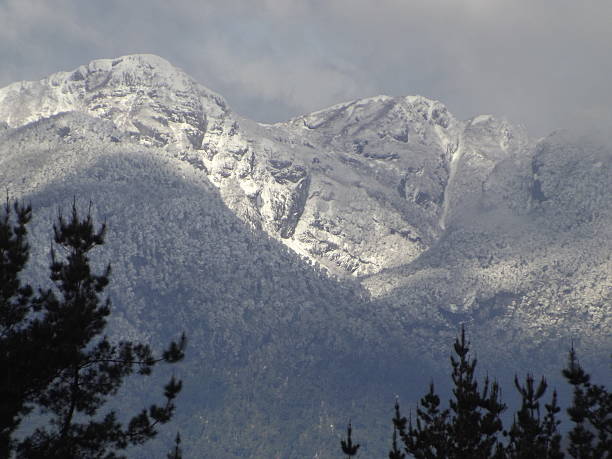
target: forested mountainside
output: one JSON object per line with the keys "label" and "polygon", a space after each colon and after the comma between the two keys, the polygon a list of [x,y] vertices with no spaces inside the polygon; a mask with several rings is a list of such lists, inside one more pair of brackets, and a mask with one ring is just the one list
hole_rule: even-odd
{"label": "forested mountainside", "polygon": [[[34,209],[30,278],[40,285],[46,281],[51,224],[59,209],[67,209],[74,197],[83,208],[91,201],[94,218],[108,221],[109,233],[98,262],[112,261],[113,334],[157,340],[185,330],[189,338],[188,358],[181,368],[186,385],[175,424],[184,434],[186,455],[201,451],[214,457],[335,457],[340,426],[350,415],[367,421],[372,443],[388,441],[387,417],[396,394],[414,401],[430,377],[446,367],[449,346],[461,323],[466,323],[481,362],[492,371],[511,373],[531,368],[557,372],[573,338],[586,364],[607,362],[611,339],[612,143],[604,136],[557,132],[537,142],[506,121],[485,116],[459,121],[440,103],[418,96],[395,98],[383,96],[353,101],[275,125],[258,124],[233,113],[224,100],[157,56],[141,55],[98,61],[38,82],[16,83],[0,90],[0,182],[12,196],[32,201]],[[139,407],[137,381],[122,399]],[[176,431],[170,431],[148,448],[163,448]]]}

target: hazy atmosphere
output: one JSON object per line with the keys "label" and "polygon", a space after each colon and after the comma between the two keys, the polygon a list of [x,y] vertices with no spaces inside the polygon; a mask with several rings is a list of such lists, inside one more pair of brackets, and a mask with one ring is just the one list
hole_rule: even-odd
{"label": "hazy atmosphere", "polygon": [[201,0],[0,0],[0,187],[7,199],[0,207],[0,458],[57,459],[112,457],[335,459],[339,457],[550,458],[607,458],[612,448],[612,397],[609,388],[612,325],[612,0]]}
{"label": "hazy atmosphere", "polygon": [[507,116],[512,122],[524,124],[532,135],[540,136],[560,127],[611,121],[612,81],[612,3],[606,0],[580,2],[561,0],[519,1],[459,0],[380,0],[375,2],[363,0],[180,0],[173,2],[154,0],[106,1],[60,0],[0,0],[0,87],[18,80],[38,79],[56,71],[67,70],[94,59],[137,53],[152,53],[162,56],[229,100],[236,112],[263,122],[280,121],[346,100],[380,94],[397,95],[419,94],[439,100],[461,119],[484,113]]}

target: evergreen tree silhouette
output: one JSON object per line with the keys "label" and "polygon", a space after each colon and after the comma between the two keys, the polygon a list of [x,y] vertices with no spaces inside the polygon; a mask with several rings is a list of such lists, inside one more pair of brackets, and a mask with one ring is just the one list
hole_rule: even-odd
{"label": "evergreen tree silhouette", "polygon": [[[9,230],[11,219],[6,205],[0,228],[0,243],[12,247],[3,251],[0,315],[2,319],[1,362],[7,371],[2,373],[2,406],[1,417],[3,454],[15,449],[19,458],[118,458],[117,453],[131,445],[139,445],[156,435],[158,425],[168,422],[174,414],[174,399],[181,389],[181,382],[172,377],[164,389],[165,403],[160,406],[154,404],[132,417],[126,425],[119,421],[114,410],[99,416],[101,409],[111,396],[115,396],[125,377],[136,371],[142,375],[149,375],[158,362],[176,363],[184,357],[185,337],[171,344],[157,359],[148,345],[126,341],[112,344],[103,333],[110,310],[110,300],[101,298],[109,281],[110,265],[99,273],[93,273],[90,264],[90,252],[103,244],[106,227],[102,225],[96,230],[90,213],[81,219],[73,202],[71,217],[67,220],[60,214],[54,229],[55,248],[51,252],[50,277],[55,286],[33,297],[31,286],[20,286],[18,278],[27,261],[28,250],[25,227],[30,217],[30,209],[15,204],[17,223]],[[22,419],[33,406],[45,416],[46,423],[16,445],[12,435]],[[6,252],[19,255],[5,257]],[[10,394],[15,399],[6,403]],[[25,381],[23,388],[17,384]]]}
{"label": "evergreen tree silhouette", "polygon": [[394,425],[394,429],[392,439],[392,448],[389,453],[388,455],[389,459],[405,459],[406,455],[398,448],[397,437],[398,429]]}
{"label": "evergreen tree silhouette", "polygon": [[404,443],[405,451],[417,459],[441,459],[450,458],[462,459],[504,457],[503,445],[498,441],[498,435],[502,430],[501,414],[506,407],[500,400],[500,390],[498,384],[485,379],[482,390],[479,390],[475,377],[476,359],[469,358],[469,343],[465,337],[465,331],[462,326],[460,337],[455,340],[453,351],[455,355],[451,355],[453,390],[454,398],[449,401],[450,409],[441,409],[440,399],[436,393],[433,382],[429,385],[429,392],[419,401],[414,424],[411,416],[409,420],[401,416],[398,401],[395,405],[394,428]]}
{"label": "evergreen tree silhouette", "polygon": [[453,391],[454,398],[449,403],[451,412],[450,423],[450,456],[459,459],[472,459],[493,457],[495,452],[500,448],[497,435],[502,429],[502,422],[500,416],[506,407],[500,400],[500,391],[497,382],[490,383],[488,377],[484,381],[482,392],[478,388],[478,383],[475,378],[475,371],[477,360],[469,358],[469,343],[465,337],[465,330],[462,325],[460,337],[456,339],[453,349],[457,357],[451,356]]}
{"label": "evergreen tree silhouette", "polygon": [[[405,459],[406,455],[402,451],[402,450],[398,448],[397,443],[397,427],[393,424],[393,437],[391,441],[391,451],[389,451],[389,459]],[[395,405],[397,412],[396,414],[399,413],[399,405],[396,403]],[[395,418],[394,419],[395,422]]]}
{"label": "evergreen tree silhouette", "polygon": [[396,401],[394,424],[398,429],[407,451],[418,459],[431,459],[446,458],[450,453],[450,438],[449,409],[440,410],[440,398],[436,395],[433,381],[429,387],[429,392],[421,399],[417,408],[416,424],[414,426],[410,417],[407,432],[405,428],[406,420],[400,416],[398,403]]}
{"label": "evergreen tree silhouette", "polygon": [[521,407],[515,416],[513,424],[509,432],[503,432],[510,438],[506,450],[506,456],[511,459],[526,459],[531,458],[554,459],[560,459],[564,456],[560,451],[560,436],[557,431],[558,422],[555,417],[560,410],[556,405],[556,391],[553,395],[551,404],[545,405],[547,413],[545,417],[541,417],[540,406],[540,400],[545,393],[547,388],[546,380],[542,378],[536,387],[534,378],[531,374],[527,374],[524,384],[519,383],[518,377],[515,376],[514,384],[522,399]]}
{"label": "evergreen tree silhouette", "polygon": [[558,430],[558,426],[562,423],[555,417],[561,411],[557,403],[557,391],[553,391],[552,399],[550,404],[545,404],[546,413],[543,424],[544,433],[547,439],[548,444],[547,457],[549,459],[563,459],[565,455],[561,452],[561,439],[562,437]]}
{"label": "evergreen tree silhouette", "polygon": [[569,432],[569,441],[568,452],[570,456],[579,459],[600,459],[609,458],[612,454],[612,396],[603,386],[590,383],[590,377],[579,364],[573,344],[569,353],[567,366],[561,373],[573,388],[573,396],[572,405],[566,410],[575,427]]}
{"label": "evergreen tree silhouette", "polygon": [[[8,197],[0,215],[0,402],[0,457],[8,457],[12,447],[11,438],[21,419],[29,410],[25,402],[25,396],[31,386],[35,383],[28,360],[28,356],[32,350],[28,344],[28,333],[21,325],[30,311],[33,289],[28,285],[22,285],[19,275],[25,267],[29,257],[29,246],[27,242],[27,226],[31,219],[31,206],[20,205],[16,200],[11,207]],[[35,358],[37,353],[31,356]]]}
{"label": "evergreen tree silhouette", "polygon": [[352,439],[352,426],[349,420],[347,428],[347,436],[346,440],[342,439],[341,444],[342,451],[347,455],[347,458],[349,458],[357,455],[357,452],[360,447],[360,444],[353,444]]}
{"label": "evergreen tree silhouette", "polygon": [[172,451],[167,455],[167,459],[182,459],[182,451],[180,447],[181,440],[180,435],[177,431],[177,434],[175,438],[175,445]]}
{"label": "evergreen tree silhouette", "polygon": [[400,438],[404,444],[406,441],[406,429],[408,420],[403,415],[402,417],[400,410],[399,401],[400,400],[396,399],[394,410],[394,416],[392,420],[394,430],[392,440],[392,449],[389,454],[390,459],[392,454],[396,454],[396,457],[401,458],[402,453],[398,450],[397,443],[397,435],[399,434]]}
{"label": "evergreen tree silhouette", "polygon": [[[514,385],[523,399],[509,431],[504,431],[500,416],[507,406],[501,401],[499,385],[486,377],[480,390],[475,377],[476,360],[469,357],[469,346],[463,326],[460,335],[455,341],[451,358],[453,390],[453,397],[449,402],[450,409],[440,409],[440,398],[436,395],[433,382],[429,385],[429,392],[421,399],[417,407],[415,422],[401,415],[399,403],[396,399],[393,426],[392,447],[388,454],[389,459],[403,459],[407,455],[397,446],[399,436],[409,457],[419,459],[563,459],[565,455],[561,448],[562,436],[558,429],[560,422],[557,417],[561,410],[558,405],[557,392],[553,391],[550,403],[544,405],[544,415],[539,407],[547,388],[546,380],[542,378],[537,385],[532,374],[527,374],[524,384],[515,376]],[[563,375],[574,389],[573,402],[567,411],[575,426],[569,433],[567,453],[577,459],[607,459],[612,457],[612,396],[603,385],[591,384],[589,376],[578,362],[573,345]],[[348,442],[342,441],[343,452],[350,451],[351,427],[349,423]],[[505,446],[501,441],[502,434],[509,439]]]}

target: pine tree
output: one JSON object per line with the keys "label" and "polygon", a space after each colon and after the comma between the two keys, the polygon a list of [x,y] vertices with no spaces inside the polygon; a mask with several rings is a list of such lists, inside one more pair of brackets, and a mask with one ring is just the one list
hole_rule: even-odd
{"label": "pine tree", "polygon": [[449,453],[450,442],[449,433],[450,429],[449,422],[449,409],[440,410],[440,398],[436,395],[433,382],[430,382],[429,391],[420,401],[417,410],[416,426],[413,426],[412,419],[409,420],[407,432],[405,429],[405,418],[401,418],[399,412],[399,406],[396,401],[394,424],[399,430],[407,452],[408,452],[418,459],[440,459],[448,457]]}
{"label": "pine tree", "polygon": [[454,345],[455,356],[451,356],[453,388],[454,398],[449,401],[450,409],[440,409],[440,399],[435,392],[434,384],[430,382],[429,391],[419,402],[415,423],[401,416],[398,403],[396,401],[393,424],[404,444],[405,450],[417,459],[478,458],[503,457],[503,448],[497,437],[502,430],[502,423],[500,416],[506,406],[500,401],[500,390],[497,383],[492,383],[486,378],[481,391],[475,378],[476,359],[469,359],[469,342],[466,341],[464,327]]}
{"label": "pine tree", "polygon": [[[31,219],[31,206],[24,206],[15,201],[12,208],[8,197],[3,208],[3,213],[0,217],[0,333],[3,338],[8,335],[19,326],[29,311],[29,301],[33,293],[32,288],[28,285],[22,285],[19,276],[20,272],[24,269],[29,258],[29,246],[27,242],[27,226]],[[15,217],[11,217],[14,211]]]}
{"label": "pine tree", "polygon": [[548,441],[547,458],[550,459],[563,459],[564,455],[561,451],[561,435],[558,431],[558,427],[561,422],[556,418],[557,414],[561,411],[557,403],[557,392],[553,391],[552,399],[550,404],[545,404],[546,413],[543,425],[544,433]]}
{"label": "pine tree", "polygon": [[406,455],[398,448],[397,438],[398,430],[394,425],[394,429],[392,439],[392,448],[389,453],[388,455],[389,459],[405,459]]}
{"label": "pine tree", "polygon": [[0,217],[0,402],[0,457],[8,457],[12,448],[11,437],[20,422],[21,416],[27,413],[28,409],[25,403],[25,396],[30,386],[34,383],[29,366],[26,362],[31,349],[27,344],[27,330],[23,330],[22,323],[30,311],[30,300],[34,290],[28,285],[22,285],[19,274],[25,267],[29,257],[29,246],[27,242],[27,225],[31,219],[31,206],[22,206],[16,201],[11,208],[8,196]]}
{"label": "pine tree", "polygon": [[400,437],[404,444],[406,443],[406,438],[405,440],[407,434],[406,429],[408,420],[403,416],[402,416],[400,411],[399,400],[396,399],[394,410],[394,416],[392,420],[394,431],[392,439],[392,449],[389,455],[390,459],[392,454],[395,454],[398,458],[402,457],[400,452],[397,447],[397,433]]}
{"label": "pine tree", "polygon": [[22,420],[32,409],[30,401],[46,386],[56,373],[56,368],[52,356],[55,350],[46,345],[52,336],[52,331],[40,310],[40,300],[34,297],[32,286],[22,283],[20,275],[29,260],[29,245],[27,241],[27,226],[31,219],[31,205],[23,206],[16,200],[11,207],[8,196],[0,217],[0,421],[0,457],[8,457],[15,446],[13,435]]}
{"label": "pine tree", "polygon": [[[172,342],[161,357],[155,358],[149,345],[126,341],[112,344],[104,334],[111,301],[101,298],[109,281],[110,265],[99,274],[92,271],[89,258],[90,252],[104,243],[105,225],[96,230],[90,214],[81,219],[73,203],[71,217],[68,221],[60,215],[54,229],[54,239],[57,249],[52,249],[50,270],[54,288],[42,291],[33,299],[30,287],[15,287],[27,259],[27,244],[24,240],[26,232],[22,229],[29,220],[29,211],[15,204],[18,223],[11,232],[6,230],[6,222],[0,229],[0,240],[13,241],[13,252],[21,254],[18,262],[4,263],[4,271],[10,273],[2,279],[2,316],[4,332],[2,339],[2,366],[6,365],[9,376],[2,380],[2,430],[5,452],[13,449],[12,435],[15,428],[33,405],[49,420],[16,446],[19,458],[114,458],[128,446],[140,444],[155,436],[158,425],[170,421],[174,411],[174,399],[181,389],[181,383],[173,377],[164,388],[165,403],[161,406],[154,405],[132,417],[124,426],[112,410],[103,415],[97,415],[111,396],[115,396],[125,377],[135,372],[148,376],[156,364],[163,361],[173,363],[182,359],[185,343],[184,335],[178,342]],[[5,398],[11,390],[16,399],[5,414]],[[28,373],[30,381],[22,389],[15,384]],[[5,215],[4,223],[11,219]],[[19,234],[23,241],[17,243]]]}
{"label": "pine tree", "polygon": [[175,440],[175,445],[172,451],[167,455],[167,459],[182,459],[182,450],[180,447],[181,440],[180,435],[177,431],[177,434]]}
{"label": "pine tree", "polygon": [[516,413],[513,425],[508,433],[503,433],[509,437],[509,441],[506,451],[507,457],[514,459],[532,459],[562,458],[564,454],[560,453],[560,437],[557,431],[558,422],[554,416],[560,411],[556,404],[556,391],[550,405],[545,405],[547,413],[543,419],[540,410],[540,400],[545,393],[548,385],[543,377],[536,387],[534,378],[531,374],[527,374],[524,385],[520,384],[516,375],[514,381],[516,389],[520,393],[522,400],[520,410]]}
{"label": "pine tree", "polygon": [[502,429],[502,422],[500,416],[506,407],[500,400],[500,389],[496,382],[490,383],[487,377],[480,392],[475,377],[475,371],[477,360],[469,358],[469,343],[465,338],[465,331],[462,325],[461,336],[454,342],[454,351],[458,358],[451,356],[453,390],[454,399],[449,401],[451,412],[450,427],[450,457],[461,459],[473,459],[493,457],[500,448],[497,436]]}
{"label": "pine tree", "polygon": [[586,373],[579,363],[573,345],[569,353],[568,363],[562,374],[573,388],[573,401],[567,412],[571,420],[575,425],[569,433],[569,442],[568,451],[571,456],[578,459],[602,459],[610,457],[612,449],[612,394],[608,393],[604,386],[592,384],[590,380],[590,375]]}
{"label": "pine tree", "polygon": [[353,444],[352,439],[352,426],[349,420],[347,428],[347,440],[341,439],[341,446],[342,450],[347,456],[349,458],[357,455],[358,450],[361,446],[358,444]]}
{"label": "pine tree", "polygon": [[[417,459],[563,459],[565,455],[561,448],[562,436],[558,429],[560,422],[557,417],[560,411],[557,401],[557,392],[553,391],[550,403],[544,405],[545,415],[540,412],[540,402],[547,389],[547,383],[543,377],[537,385],[533,376],[529,373],[523,385],[516,376],[514,383],[522,398],[521,406],[515,415],[514,422],[509,432],[504,431],[500,416],[507,406],[501,402],[499,385],[486,378],[480,390],[475,377],[476,360],[469,357],[469,345],[462,326],[461,334],[454,343],[454,356],[451,356],[453,391],[454,398],[449,401],[450,409],[440,409],[440,398],[436,395],[433,382],[429,385],[429,391],[419,402],[415,422],[401,415],[399,404],[396,400],[393,426],[392,447],[388,454],[389,459],[402,459],[407,457],[398,445],[398,435],[403,443],[405,453]],[[578,363],[575,351],[572,345],[567,366],[563,371],[563,375],[574,388],[573,404],[567,411],[575,426],[569,433],[568,453],[575,459],[609,459],[612,451],[612,396],[603,385],[592,384],[589,376]],[[342,441],[343,452],[351,451],[351,427],[349,423],[348,442]],[[500,433],[509,438],[507,446],[500,442]]]}

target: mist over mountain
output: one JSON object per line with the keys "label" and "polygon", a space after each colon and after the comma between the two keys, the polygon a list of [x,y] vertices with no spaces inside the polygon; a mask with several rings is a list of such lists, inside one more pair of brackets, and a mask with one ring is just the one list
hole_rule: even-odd
{"label": "mist over mountain", "polygon": [[[51,221],[75,198],[82,207],[91,202],[95,218],[108,221],[109,231],[100,262],[112,261],[111,297],[114,305],[110,329],[115,335],[149,339],[153,344],[184,329],[191,342],[183,369],[186,386],[176,423],[186,442],[186,454],[206,453],[213,457],[316,457],[335,457],[339,432],[349,415],[372,431],[372,447],[389,439],[388,418],[396,393],[408,400],[417,399],[430,376],[446,370],[450,345],[461,323],[465,323],[482,365],[491,371],[510,374],[528,369],[557,373],[572,339],[586,365],[607,365],[612,334],[612,143],[606,136],[556,132],[540,140],[530,139],[522,128],[487,115],[458,121],[442,103],[419,96],[396,98],[381,96],[348,102],[281,123],[264,125],[234,114],[224,100],[158,56],[138,55],[92,62],[73,71],[57,73],[41,81],[15,83],[0,90],[0,183],[13,196],[33,202],[31,279],[39,285],[46,282]],[[124,396],[125,403],[139,406],[138,382]],[[170,431],[152,446],[160,449],[176,431]]]}

